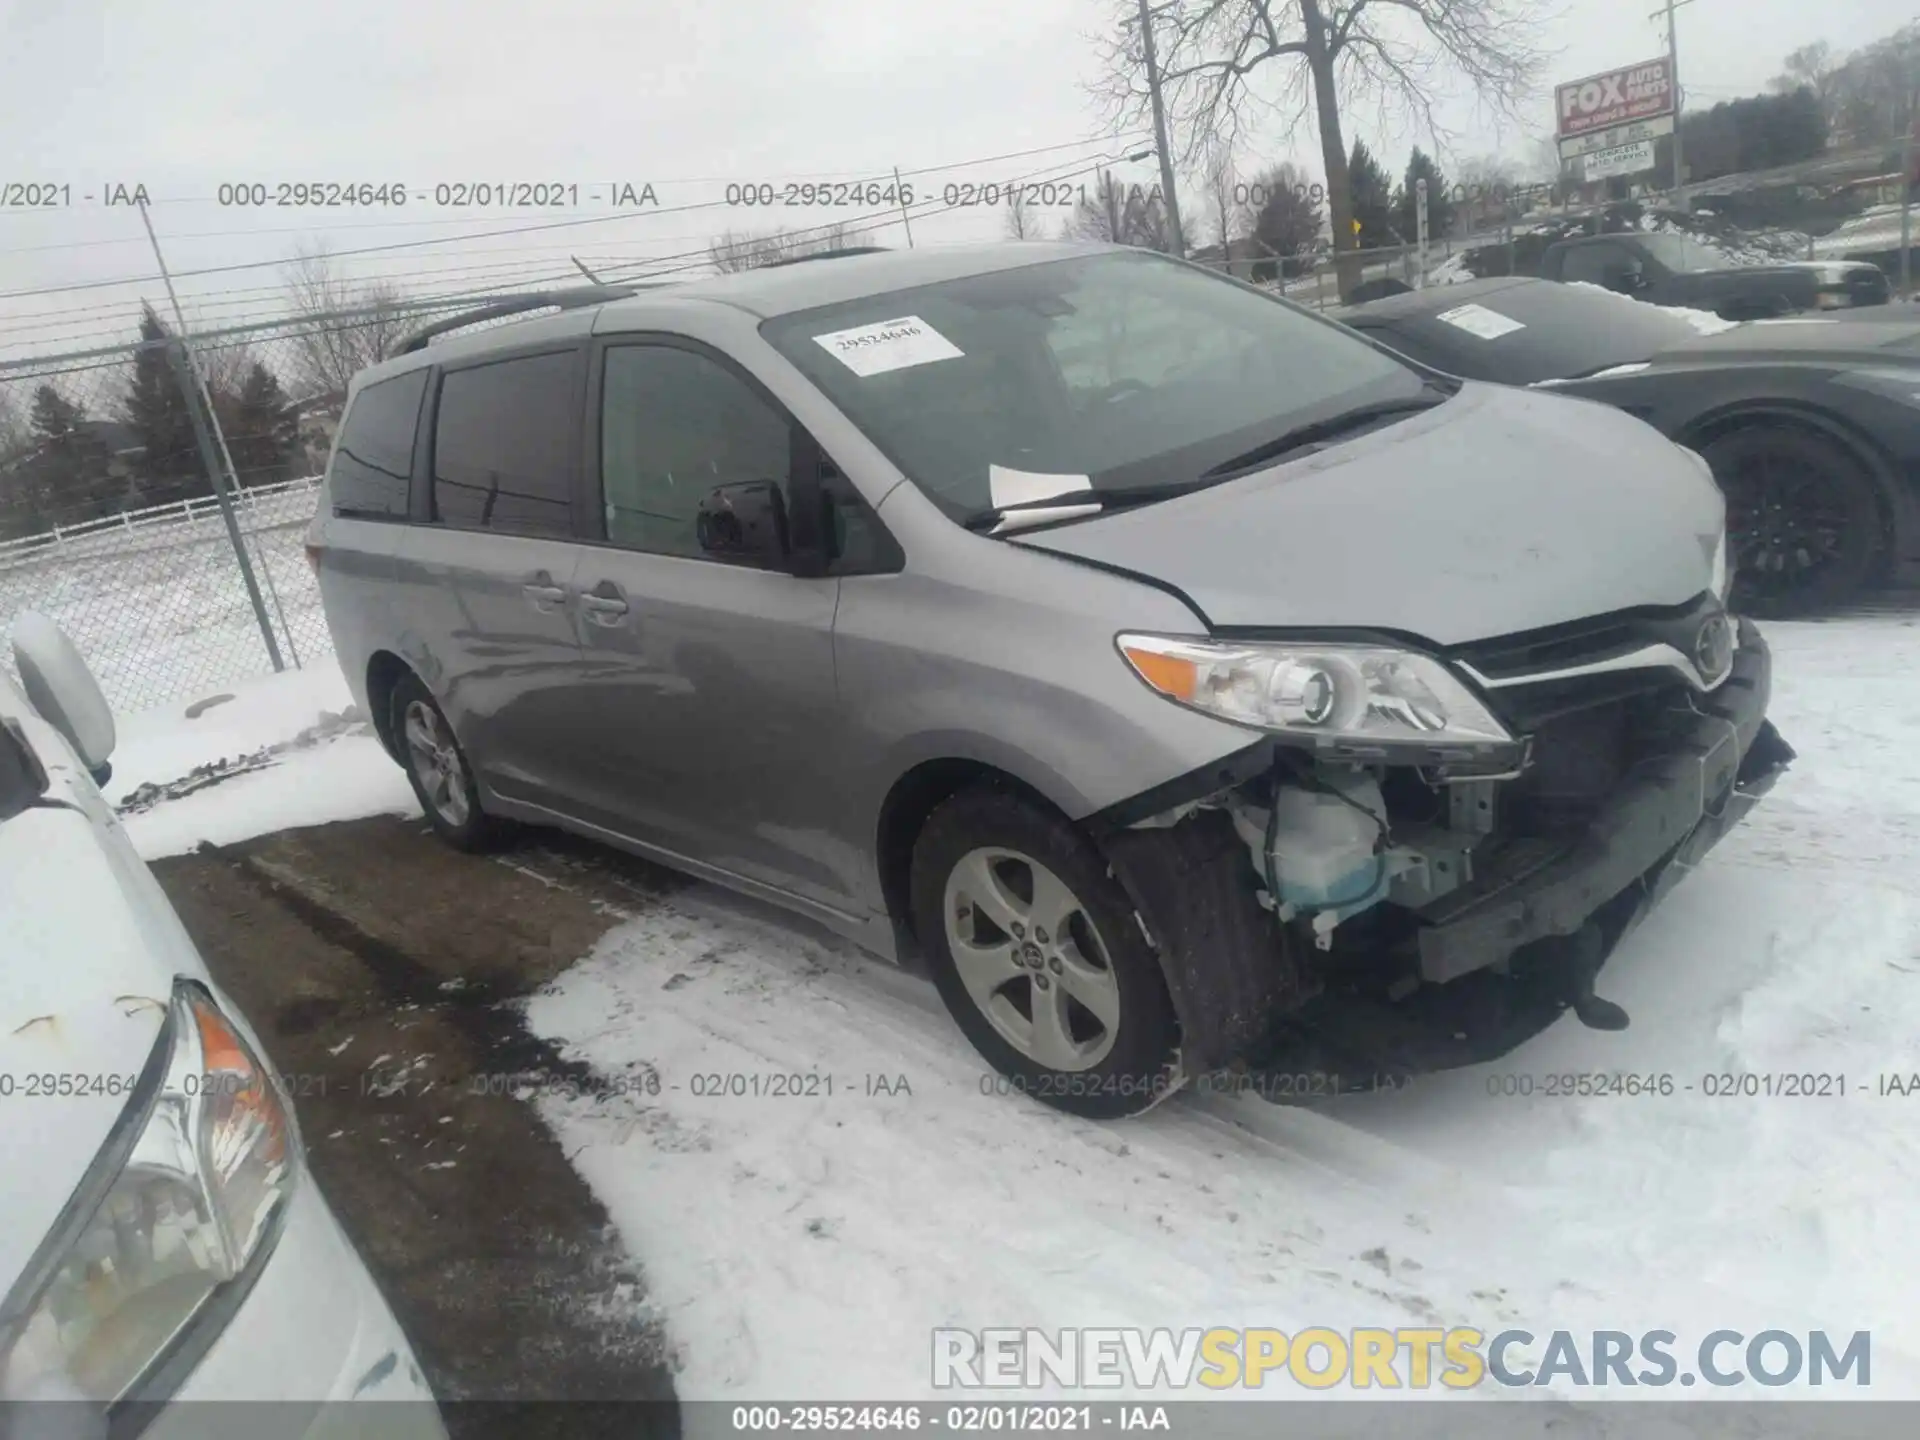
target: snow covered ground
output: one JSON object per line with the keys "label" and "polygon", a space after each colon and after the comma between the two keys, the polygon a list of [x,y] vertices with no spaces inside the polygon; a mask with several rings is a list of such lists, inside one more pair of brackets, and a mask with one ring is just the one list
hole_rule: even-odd
{"label": "snow covered ground", "polygon": [[[189,522],[98,529],[39,551],[10,550],[0,557],[0,654],[15,611],[30,606],[50,616],[73,638],[117,712],[132,712],[273,672],[225,527],[216,513],[204,512]],[[315,502],[313,490],[295,490],[243,505],[239,511],[257,581],[287,662],[304,665],[330,657],[331,642],[320,606],[318,586],[301,548]]]}
{"label": "snow covered ground", "polygon": [[[1683,1349],[1714,1329],[1873,1332],[1872,1397],[1920,1397],[1919,1099],[1876,1094],[1880,1076],[1920,1072],[1920,623],[1898,615],[1769,627],[1778,669],[1773,716],[1801,757],[1773,794],[1621,948],[1599,987],[1634,1016],[1625,1034],[1599,1034],[1566,1019],[1498,1064],[1422,1080],[1406,1090],[1288,1109],[1219,1096],[1183,1096],[1136,1122],[1094,1126],[997,1093],[927,987],[746,903],[696,887],[621,925],[528,1007],[531,1027],[610,1078],[657,1072],[660,1096],[543,1103],[543,1112],[640,1261],[677,1352],[679,1394],[693,1400],[931,1396],[929,1331],[937,1326],[1447,1326],[1677,1331]],[[194,720],[128,721],[118,793],[216,757],[286,744],[280,764],[132,817],[146,853],[362,811],[413,808],[399,771],[339,715],[345,688],[310,674],[264,684]],[[1671,1097],[1523,1098],[1489,1094],[1502,1078],[1593,1071],[1674,1076]],[[1826,1098],[1706,1097],[1705,1076],[1843,1072],[1847,1093]],[[724,1095],[728,1076],[831,1075],[831,1096]]]}

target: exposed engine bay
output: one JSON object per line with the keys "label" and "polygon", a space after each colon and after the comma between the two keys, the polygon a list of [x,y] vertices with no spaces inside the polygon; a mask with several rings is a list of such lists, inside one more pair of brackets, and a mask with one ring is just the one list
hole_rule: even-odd
{"label": "exposed engine bay", "polygon": [[[1272,744],[1263,766],[1221,789],[1135,823],[1133,833],[1208,830],[1212,838],[1189,847],[1227,854],[1269,929],[1269,965],[1290,972],[1280,992],[1302,1005],[1328,987],[1366,978],[1387,1002],[1485,970],[1504,975],[1521,955],[1566,957],[1564,1003],[1591,1026],[1621,1028],[1626,1013],[1593,995],[1592,980],[1620,935],[1763,795],[1794,753],[1763,718],[1770,688],[1770,656],[1749,629],[1720,685],[1703,692],[1667,671],[1644,669],[1510,697],[1505,707],[1524,743],[1518,764],[1501,771],[1365,761]],[[1183,901],[1175,886],[1155,897],[1162,915],[1178,918]],[[1124,869],[1151,888],[1144,850],[1133,850]],[[1183,884],[1199,888],[1199,866],[1189,862]],[[1248,1019],[1236,1011],[1227,1021],[1245,1030]],[[1215,950],[1215,968],[1235,963]]]}

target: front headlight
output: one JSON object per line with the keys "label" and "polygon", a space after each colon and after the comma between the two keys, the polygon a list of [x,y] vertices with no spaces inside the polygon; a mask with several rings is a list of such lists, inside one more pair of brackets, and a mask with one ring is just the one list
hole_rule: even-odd
{"label": "front headlight", "polygon": [[192,1356],[196,1321],[216,1330],[230,1312],[215,1299],[232,1296],[266,1259],[298,1177],[300,1148],[290,1109],[273,1078],[203,988],[184,981],[177,986],[158,1044],[113,1134],[63,1215],[0,1309],[0,1401],[29,1398],[81,1399],[104,1407],[124,1398],[159,1399],[178,1382],[183,1351]]}
{"label": "front headlight", "polygon": [[1509,745],[1514,738],[1459,679],[1432,657],[1390,647],[1355,644],[1266,643],[1233,644],[1208,640],[1128,634],[1117,637],[1119,649],[1137,675],[1157,692],[1184,705],[1233,722],[1304,739],[1448,746]]}

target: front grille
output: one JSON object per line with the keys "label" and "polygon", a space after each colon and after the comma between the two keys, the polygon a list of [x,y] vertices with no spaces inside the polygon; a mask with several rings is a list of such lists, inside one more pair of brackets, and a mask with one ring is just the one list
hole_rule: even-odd
{"label": "front grille", "polygon": [[[1692,685],[1669,663],[1649,663],[1614,669],[1605,665],[1660,647],[1684,657],[1691,654],[1703,622],[1721,608],[1714,596],[1704,595],[1687,606],[1638,610],[1490,640],[1459,648],[1449,656],[1486,683],[1485,698],[1513,732],[1531,737],[1530,763],[1520,776],[1500,788],[1500,828],[1510,834],[1560,838],[1582,830],[1640,761],[1669,749],[1675,717],[1692,714]],[[1602,666],[1587,673],[1564,674],[1590,666]]]}
{"label": "front grille", "polygon": [[1716,597],[1705,592],[1693,602],[1679,607],[1648,607],[1472,643],[1449,651],[1447,656],[1485,686],[1487,699],[1509,725],[1530,731],[1563,715],[1663,689],[1686,677],[1669,663],[1637,663],[1634,657],[1649,651],[1668,659],[1692,657],[1703,623],[1722,609]]}
{"label": "front grille", "polygon": [[1617,617],[1562,626],[1484,641],[1459,648],[1453,656],[1490,680],[1504,680],[1571,667],[1629,651],[1640,643],[1632,618]]}

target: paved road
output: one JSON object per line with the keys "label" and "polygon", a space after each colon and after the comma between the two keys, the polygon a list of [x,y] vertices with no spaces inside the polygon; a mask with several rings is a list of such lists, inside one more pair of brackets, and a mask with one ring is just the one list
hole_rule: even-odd
{"label": "paved road", "polygon": [[[524,1099],[544,1085],[581,1085],[591,1076],[527,1033],[512,1002],[569,966],[616,921],[591,887],[615,887],[626,912],[677,882],[655,869],[596,850],[577,867],[592,883],[557,886],[522,863],[461,856],[433,840],[421,823],[384,818],[296,831],[157,863],[154,868],[220,983],[256,1024],[276,1066],[290,1077],[315,1176],[382,1285],[444,1402],[673,1399],[665,1340],[642,1316],[646,1288],[600,1206]],[[670,1404],[618,1410],[452,1403],[447,1416],[454,1437],[678,1434],[677,1413]],[[541,849],[548,866],[566,859],[565,841]]]}

